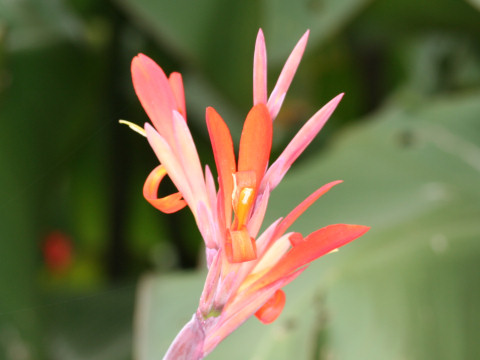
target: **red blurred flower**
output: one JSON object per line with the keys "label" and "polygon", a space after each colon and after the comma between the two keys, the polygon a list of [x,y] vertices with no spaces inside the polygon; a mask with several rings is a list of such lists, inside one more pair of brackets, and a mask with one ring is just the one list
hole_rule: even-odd
{"label": "red blurred flower", "polygon": [[54,273],[62,273],[72,264],[73,254],[73,248],[71,238],[61,231],[56,230],[47,234],[44,239],[42,246],[43,257],[46,265],[49,270]]}

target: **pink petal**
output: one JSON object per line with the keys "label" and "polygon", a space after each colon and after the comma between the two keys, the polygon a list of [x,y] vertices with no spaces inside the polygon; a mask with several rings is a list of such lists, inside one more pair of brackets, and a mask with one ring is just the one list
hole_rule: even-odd
{"label": "pink petal", "polygon": [[267,58],[265,42],[263,33],[261,28],[258,33],[255,48],[254,58],[253,75],[253,104],[256,105],[260,103],[267,104]]}
{"label": "pink petal", "polygon": [[215,218],[217,217],[216,208],[217,210],[217,196],[214,179],[210,169],[208,165],[206,165],[205,168],[205,179],[207,194],[209,205],[210,209],[211,208]]}
{"label": "pink petal", "polygon": [[276,117],[281,107],[286,93],[292,81],[302,57],[308,40],[309,32],[308,30],[298,42],[286,62],[275,86],[268,100],[267,106],[273,121]]}
{"label": "pink petal", "polygon": [[189,183],[188,182],[187,177],[180,162],[175,153],[167,142],[150,124],[146,123],[145,128],[147,138],[151,146],[160,162],[165,168],[170,178],[180,192],[187,203],[191,208],[192,212],[197,210],[192,207],[194,203],[194,197]]}
{"label": "pink petal", "polygon": [[262,190],[267,182],[268,182],[272,191],[276,187],[293,163],[311,142],[322,128],[333,112],[343,96],[341,93],[323,107],[307,121],[307,122],[299,131],[287,146],[279,157],[269,168],[264,178],[264,183],[261,187]]}
{"label": "pink petal", "polygon": [[183,117],[186,121],[186,111],[185,98],[183,82],[181,74],[177,72],[172,72],[168,79],[176,104],[176,109]]}
{"label": "pink petal", "polygon": [[145,111],[160,135],[170,142],[173,136],[173,130],[171,121],[172,115],[172,110],[177,109],[176,101],[171,89],[170,84],[163,70],[151,59],[143,54],[138,54],[132,61],[131,68],[133,85],[136,93]]}
{"label": "pink petal", "polygon": [[274,238],[275,239],[283,235],[286,230],[296,221],[301,214],[305,211],[319,198],[324,194],[329,191],[332,187],[342,182],[341,180],[336,180],[338,181],[331,182],[321,187],[309,196],[302,202],[284,218],[277,228]]}
{"label": "pink petal", "polygon": [[216,248],[220,241],[217,230],[213,214],[210,208],[202,201],[198,201],[196,207],[195,211],[193,211],[196,220],[197,226],[201,234],[207,248]]}
{"label": "pink petal", "polygon": [[247,225],[247,228],[252,237],[256,238],[261,227],[267,208],[270,192],[267,184],[267,187],[261,196],[257,197],[257,202],[255,205],[254,211]]}
{"label": "pink petal", "polygon": [[207,201],[206,190],[203,173],[199,157],[192,137],[186,122],[180,113],[175,110],[173,112],[173,126],[177,157],[180,161],[183,169],[184,174],[186,174],[186,180],[190,185],[195,201]]}

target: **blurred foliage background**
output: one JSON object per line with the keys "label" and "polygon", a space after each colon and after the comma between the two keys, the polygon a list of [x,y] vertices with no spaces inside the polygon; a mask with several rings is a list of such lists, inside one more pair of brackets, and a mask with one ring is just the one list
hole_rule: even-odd
{"label": "blurred foliage background", "polygon": [[266,223],[286,213],[321,184],[337,179],[345,180],[299,220],[294,229],[306,233],[329,223],[357,223],[373,226],[365,237],[316,263],[288,288],[285,313],[273,324],[266,327],[251,319],[207,358],[211,359],[479,359],[480,320],[480,1],[476,0],[256,0],[238,1],[200,0],[0,0],[0,190],[0,359],[158,359],[197,306],[204,277],[201,240],[188,209],[167,217],[148,205],[140,195],[144,179],[158,162],[145,140],[117,122],[121,118],[141,124],[148,120],[134,94],[129,72],[131,58],[141,51],[156,60],[167,72],[180,71],[184,77],[190,125],[203,162],[214,164],[204,122],[205,106],[215,106],[238,137],[243,119],[251,105],[252,58],[256,33],[262,26],[267,42],[270,90],[290,50],[307,28],[312,30],[307,50],[275,127],[274,159],[296,131],[321,106],[340,91],[347,94],[323,132],[296,164],[283,184],[274,192]]}

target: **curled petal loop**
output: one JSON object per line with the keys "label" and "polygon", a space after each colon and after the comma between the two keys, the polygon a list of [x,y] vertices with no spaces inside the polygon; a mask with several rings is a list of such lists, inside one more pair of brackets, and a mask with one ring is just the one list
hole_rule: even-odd
{"label": "curled petal loop", "polygon": [[157,193],[161,182],[167,173],[163,165],[159,165],[150,173],[145,182],[143,189],[143,194],[146,200],[153,206],[159,210],[165,213],[173,213],[180,210],[188,204],[183,200],[181,192],[179,192],[159,198]]}

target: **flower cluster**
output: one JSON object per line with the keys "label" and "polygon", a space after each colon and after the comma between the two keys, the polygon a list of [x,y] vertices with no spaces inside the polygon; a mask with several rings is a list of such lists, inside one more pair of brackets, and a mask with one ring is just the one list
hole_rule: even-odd
{"label": "flower cluster", "polygon": [[[185,99],[182,78],[179,73],[173,73],[168,77],[154,61],[141,53],[132,60],[132,75],[135,91],[153,126],[147,123],[143,129],[136,127],[144,133],[160,162],[147,178],[143,191],[145,198],[155,207],[165,213],[172,213],[189,205],[205,243],[208,273],[197,311],[175,339],[164,359],[200,359],[210,352],[228,335],[253,314],[263,323],[271,323],[279,316],[285,304],[285,295],[282,288],[302,273],[312,261],[344,245],[365,233],[369,227],[357,225],[337,224],[324,227],[306,236],[289,230],[292,224],[311,204],[341,181],[335,181],[322,186],[284,217],[277,220],[259,235],[271,192],[277,186],[293,163],[319,132],[338,104],[343,94],[338,95],[312,116],[293,138],[278,158],[271,165],[269,160],[272,143],[272,127],[303,54],[308,38],[308,31],[298,42],[288,59],[271,94],[267,93],[267,59],[264,37],[261,29],[258,34],[255,48],[253,78],[253,105],[244,122],[237,157],[235,153],[230,131],[222,118],[213,107],[206,108],[206,121],[213,150],[218,178],[217,183],[209,167],[202,168],[186,119]],[[167,174],[179,192],[158,199],[157,190]]]}

